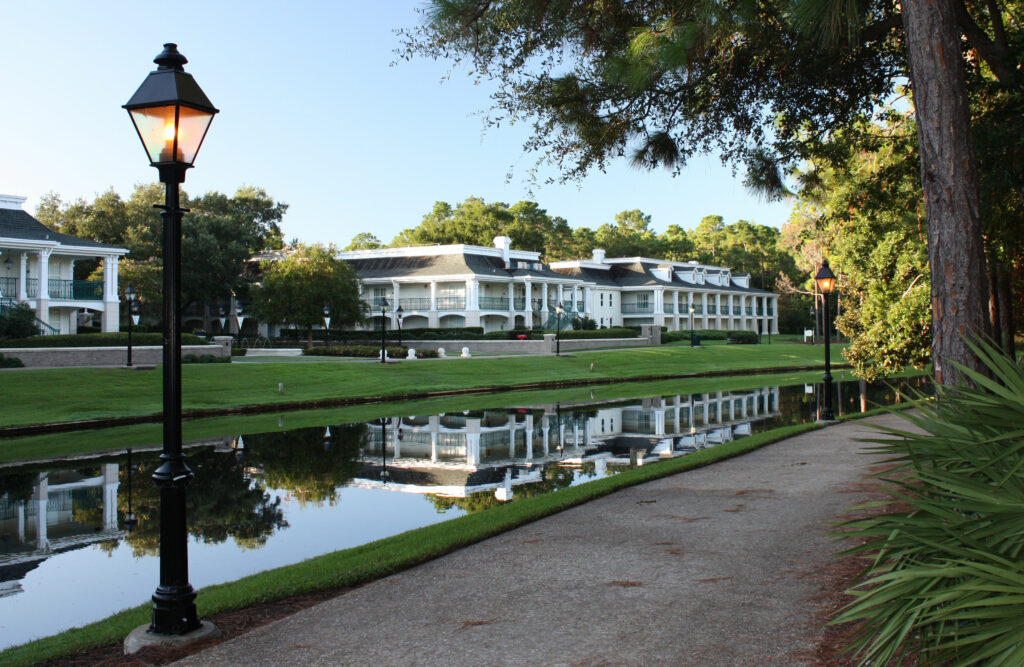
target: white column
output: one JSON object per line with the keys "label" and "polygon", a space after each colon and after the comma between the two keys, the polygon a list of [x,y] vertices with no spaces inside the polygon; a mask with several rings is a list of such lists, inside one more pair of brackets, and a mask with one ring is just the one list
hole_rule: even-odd
{"label": "white column", "polygon": [[655,434],[657,436],[665,436],[665,408],[656,408],[654,411],[655,424],[654,422]]}
{"label": "white column", "polygon": [[533,418],[531,414],[527,414],[525,420],[526,448],[526,460],[529,461],[533,459],[533,447],[534,431]]}
{"label": "white column", "polygon": [[104,530],[114,530],[117,526],[117,493],[119,484],[118,469],[118,464],[102,464],[103,484],[103,524]]}
{"label": "white column", "polygon": [[563,288],[563,284],[559,283],[557,286],[557,295],[556,304],[564,304]]}
{"label": "white column", "polygon": [[439,421],[439,416],[435,415],[428,418],[428,427],[430,431],[431,441],[431,461],[435,463],[438,459],[438,443]]}
{"label": "white column", "polygon": [[654,314],[664,314],[664,288],[660,287],[654,289]]}
{"label": "white column", "polygon": [[465,432],[467,465],[472,466],[478,466],[480,462],[480,419],[468,419]]}
{"label": "white column", "polygon": [[479,303],[480,283],[478,279],[473,279],[470,281],[472,290],[472,310],[478,310],[480,309]]}
{"label": "white column", "polygon": [[28,299],[27,292],[27,269],[28,253],[23,251],[20,256],[20,260],[18,280],[17,299],[20,301],[24,301]]}
{"label": "white column", "polygon": [[579,311],[579,292],[578,285],[573,284],[572,288],[573,310],[577,312]]}
{"label": "white column", "polygon": [[400,292],[400,284],[396,281],[392,281],[392,287],[393,297],[391,307],[391,311],[396,311],[399,306]]}
{"label": "white column", "polygon": [[549,287],[548,283],[541,283],[542,291],[542,303],[541,310],[546,313],[548,310],[548,291]]}
{"label": "white column", "polygon": [[[41,300],[49,300],[48,286],[49,274],[49,269],[48,264],[52,249],[44,249],[37,252],[38,262],[38,293],[37,298]],[[46,321],[46,314],[37,313],[37,317],[42,320]]]}
{"label": "white column", "polygon": [[773,314],[771,320],[771,330],[773,334],[778,334],[778,298],[774,295],[771,300],[772,302]]}
{"label": "white column", "polygon": [[[681,314],[680,311],[679,290],[673,290],[672,294],[673,310],[674,314],[678,322],[678,318]],[[679,327],[677,324],[676,331]]]}
{"label": "white column", "polygon": [[437,311],[437,280],[430,280],[430,311]]}
{"label": "white column", "polygon": [[36,507],[36,547],[38,551],[49,551],[49,544],[47,534],[48,481],[46,473],[39,473],[37,479],[37,483],[34,490],[33,496],[33,500]]}
{"label": "white column", "polygon": [[104,257],[103,275],[104,281],[104,301],[108,301],[119,302],[118,287],[118,272],[119,258],[115,255],[109,255]]}
{"label": "white column", "polygon": [[[514,297],[514,282],[510,282],[508,285],[509,312],[515,312]],[[510,328],[514,328],[514,319],[513,317]]]}

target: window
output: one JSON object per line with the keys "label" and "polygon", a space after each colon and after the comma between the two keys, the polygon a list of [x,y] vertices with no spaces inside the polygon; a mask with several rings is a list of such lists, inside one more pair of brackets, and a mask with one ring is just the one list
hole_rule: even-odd
{"label": "window", "polygon": [[600,294],[600,306],[604,307],[604,294],[602,291]]}
{"label": "window", "polygon": [[609,304],[607,304],[611,307],[614,306],[613,300],[614,296],[614,295],[610,293],[608,296],[609,296]]}

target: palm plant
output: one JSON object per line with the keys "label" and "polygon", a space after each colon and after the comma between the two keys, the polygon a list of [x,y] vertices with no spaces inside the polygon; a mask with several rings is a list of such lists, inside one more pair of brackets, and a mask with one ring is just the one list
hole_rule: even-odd
{"label": "palm plant", "polygon": [[870,563],[849,592],[855,598],[832,623],[858,623],[847,647],[865,664],[888,664],[915,653],[923,663],[1024,665],[1024,398],[1024,368],[986,343],[972,346],[991,375],[959,367],[967,382],[955,388],[937,387],[937,400],[904,417],[924,433],[888,428],[888,437],[872,440],[893,466],[880,475],[890,499],[867,507],[871,516],[846,523],[852,534],[866,540],[846,553],[861,553]]}

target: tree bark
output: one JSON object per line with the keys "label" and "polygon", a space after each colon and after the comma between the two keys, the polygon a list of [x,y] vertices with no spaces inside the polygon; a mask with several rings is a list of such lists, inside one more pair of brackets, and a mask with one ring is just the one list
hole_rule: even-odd
{"label": "tree bark", "polygon": [[923,187],[928,226],[928,248],[931,274],[932,320],[932,357],[936,381],[945,384],[956,384],[959,375],[951,362],[980,370],[980,364],[966,342],[984,334],[987,329],[988,289],[979,205],[977,169],[956,19],[958,8],[956,0],[903,0],[902,11],[916,112]]}

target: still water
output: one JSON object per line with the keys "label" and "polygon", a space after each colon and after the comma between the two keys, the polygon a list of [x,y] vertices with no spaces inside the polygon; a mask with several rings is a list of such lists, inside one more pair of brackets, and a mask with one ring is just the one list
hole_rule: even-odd
{"label": "still water", "polygon": [[[288,430],[286,414],[275,431],[226,435],[187,446],[188,462],[196,475],[188,490],[190,581],[197,589],[499,505],[520,498],[545,493],[785,425],[814,420],[821,386],[803,384],[743,391],[655,396],[626,400],[521,406],[505,409],[394,416],[367,423],[335,424]],[[148,600],[158,581],[158,494],[149,477],[158,464],[156,450],[0,469],[0,649],[87,623]],[[900,401],[897,389],[851,382],[835,386],[838,415]],[[922,387],[923,378],[903,382]]]}

